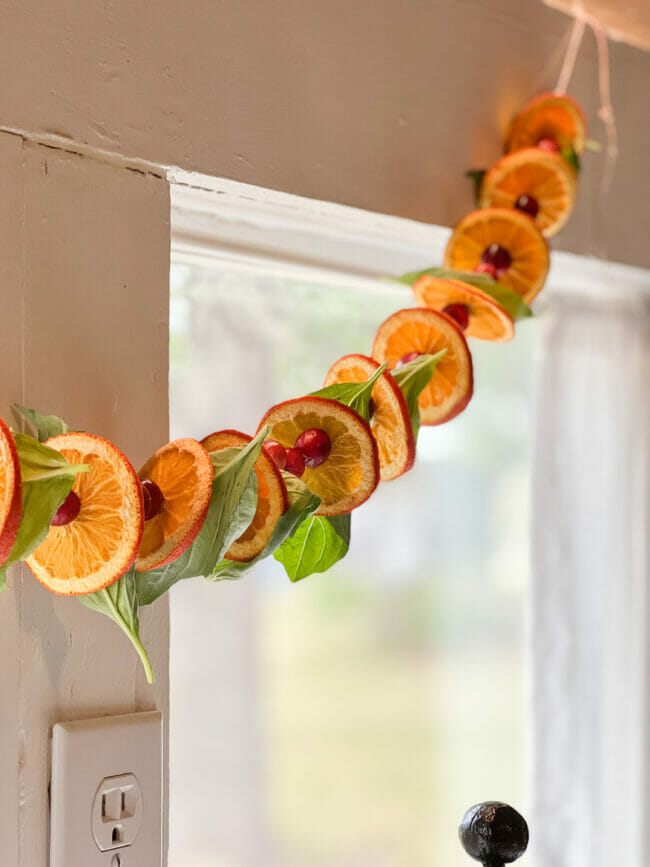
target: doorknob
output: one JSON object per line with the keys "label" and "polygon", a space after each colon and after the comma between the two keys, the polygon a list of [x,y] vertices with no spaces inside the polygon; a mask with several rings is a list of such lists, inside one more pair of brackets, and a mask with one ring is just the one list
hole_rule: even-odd
{"label": "doorknob", "polygon": [[471,807],[466,813],[459,828],[459,836],[462,844],[468,855],[482,863],[484,867],[502,867],[515,861],[526,851],[529,839],[529,833],[526,821],[515,809],[506,804],[498,802],[484,802]]}

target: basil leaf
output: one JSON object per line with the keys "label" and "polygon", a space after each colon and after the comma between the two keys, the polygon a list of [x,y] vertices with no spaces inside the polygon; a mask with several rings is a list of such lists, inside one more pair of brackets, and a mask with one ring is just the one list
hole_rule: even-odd
{"label": "basil leaf", "polygon": [[139,605],[151,604],[180,580],[195,577],[210,577],[232,542],[242,534],[249,525],[255,513],[257,500],[257,480],[253,469],[269,430],[266,426],[250,443],[240,448],[228,448],[211,455],[215,472],[212,495],[205,522],[194,542],[186,552],[170,564],[154,569],[137,573],[136,579]]}
{"label": "basil leaf", "polygon": [[426,275],[448,279],[455,279],[467,283],[480,289],[490,296],[516,321],[533,316],[533,313],[520,295],[502,284],[496,281],[488,274],[477,273],[473,271],[464,271],[440,267],[433,267],[428,269],[408,273],[398,278],[393,278],[398,282],[404,283],[410,286],[420,277]]}
{"label": "basil leaf", "polygon": [[39,441],[43,442],[52,437],[64,433],[68,433],[70,429],[68,425],[60,417],[53,415],[45,415],[15,403],[11,405],[15,414],[28,420],[37,431]]}
{"label": "basil leaf", "polygon": [[367,421],[369,421],[369,409],[370,399],[374,385],[386,369],[386,365],[382,364],[369,379],[363,382],[354,382],[335,384],[331,385],[312,393],[311,396],[333,399],[352,408]]}
{"label": "basil leaf", "polygon": [[483,169],[476,170],[469,170],[465,173],[465,177],[471,179],[473,184],[473,190],[475,202],[478,204],[482,182],[487,170]]}
{"label": "basil leaf", "polygon": [[[21,468],[22,484],[22,509],[20,526],[9,557],[2,565],[3,572],[12,564],[26,559],[41,543],[47,535],[52,518],[71,490],[77,472],[90,471],[89,465],[73,465],[59,452],[41,444],[30,436],[14,433]],[[6,577],[0,573],[0,590],[6,585]]]}
{"label": "basil leaf", "polygon": [[77,597],[79,601],[90,609],[103,614],[115,622],[128,637],[138,654],[143,665],[148,683],[154,683],[154,675],[148,655],[140,639],[139,630],[138,599],[136,583],[137,579],[134,565],[117,581],[108,587],[94,593]]}
{"label": "basil leaf", "polygon": [[29,436],[15,432],[14,437],[20,462],[22,483],[38,481],[56,476],[73,476],[80,472],[87,472],[91,469],[89,465],[74,465],[69,462],[62,453],[41,443]]}
{"label": "basil leaf", "polygon": [[74,482],[74,474],[24,483],[23,488],[21,523],[8,560],[3,564],[3,568],[26,559],[41,543],[47,535],[52,518],[71,490]]}
{"label": "basil leaf", "polygon": [[579,172],[581,168],[581,163],[580,158],[578,154],[573,147],[568,147],[561,150],[561,154],[564,159],[573,167],[576,172]]}
{"label": "basil leaf", "polygon": [[222,559],[208,579],[214,581],[239,579],[257,563],[273,554],[291,534],[295,532],[302,522],[313,514],[320,506],[321,498],[311,492],[300,479],[290,473],[283,473],[290,504],[288,509],[278,521],[266,546],[256,557],[247,562],[238,562]]}
{"label": "basil leaf", "polygon": [[296,582],[314,573],[326,571],[345,556],[349,548],[350,536],[350,514],[330,517],[320,516],[312,516],[301,524],[291,537],[287,538],[274,554],[274,558],[282,563],[291,581]]}
{"label": "basil leaf", "polygon": [[391,371],[394,378],[400,387],[406,401],[413,428],[414,435],[417,440],[420,424],[419,397],[421,393],[428,385],[434,375],[435,367],[448,350],[444,349],[434,355],[424,354],[413,360]]}

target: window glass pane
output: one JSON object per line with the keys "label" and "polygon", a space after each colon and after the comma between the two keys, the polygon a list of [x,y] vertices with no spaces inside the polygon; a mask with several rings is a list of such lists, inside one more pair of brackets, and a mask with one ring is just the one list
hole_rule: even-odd
{"label": "window glass pane", "polygon": [[[401,479],[382,485],[368,503],[353,514],[351,552],[335,569],[292,586],[276,561],[265,562],[240,583],[186,582],[172,592],[171,867],[267,867],[427,867],[466,864],[455,834],[459,820],[470,803],[495,797],[522,806],[523,772],[522,595],[527,576],[529,390],[532,328],[524,322],[512,343],[491,345],[472,341],[476,392],[467,410],[450,424],[421,430],[416,467]],[[398,308],[411,305],[409,290],[378,281],[368,292],[332,285],[326,274],[308,281],[286,274],[255,273],[215,260],[200,266],[175,263],[172,269],[171,358],[172,435],[202,436],[225,427],[253,433],[263,412],[272,404],[317,389],[332,361],[349,352],[369,353],[378,323]]]}

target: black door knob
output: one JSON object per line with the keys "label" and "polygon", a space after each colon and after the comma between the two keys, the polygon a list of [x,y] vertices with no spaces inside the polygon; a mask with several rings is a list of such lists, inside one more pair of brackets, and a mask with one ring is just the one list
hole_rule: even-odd
{"label": "black door knob", "polygon": [[484,802],[471,807],[466,813],[459,828],[460,840],[466,852],[473,858],[481,862],[486,867],[502,867],[517,860],[527,849],[529,838],[528,826],[524,818],[513,808],[506,804],[497,802]]}

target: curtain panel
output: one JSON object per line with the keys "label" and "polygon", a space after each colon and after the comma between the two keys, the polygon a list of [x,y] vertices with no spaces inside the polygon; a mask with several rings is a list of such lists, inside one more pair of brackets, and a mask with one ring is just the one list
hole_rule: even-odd
{"label": "curtain panel", "polygon": [[648,714],[650,654],[649,608],[650,452],[650,274],[647,288],[609,298],[606,294],[552,292],[540,317],[541,345],[536,365],[535,439],[533,460],[532,583],[528,609],[529,693],[532,725],[530,785],[534,867],[647,867],[649,812],[650,743]]}

